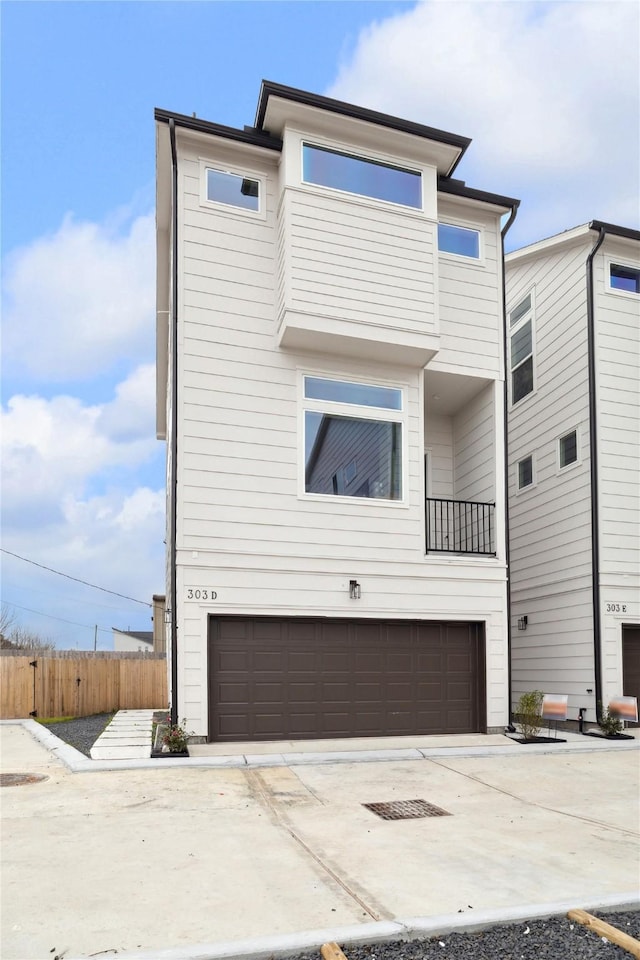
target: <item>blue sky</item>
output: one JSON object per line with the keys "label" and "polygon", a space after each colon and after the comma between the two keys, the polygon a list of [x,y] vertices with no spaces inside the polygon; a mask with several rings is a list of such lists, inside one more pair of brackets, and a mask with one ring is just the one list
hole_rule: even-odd
{"label": "blue sky", "polygon": [[[235,126],[253,123],[261,78],[345,99],[474,138],[457,175],[474,186],[522,198],[521,211],[510,236],[516,247],[594,218],[638,226],[638,74],[638,5],[629,3],[298,2],[10,2],[2,2],[3,501],[3,546],[12,552],[143,601],[163,590],[164,447],[153,436],[154,305],[153,298],[154,106]],[[99,625],[99,646],[110,647],[110,626],[150,629],[148,608],[86,588],[3,554],[3,595],[21,625],[66,646],[93,646],[94,624]]]}

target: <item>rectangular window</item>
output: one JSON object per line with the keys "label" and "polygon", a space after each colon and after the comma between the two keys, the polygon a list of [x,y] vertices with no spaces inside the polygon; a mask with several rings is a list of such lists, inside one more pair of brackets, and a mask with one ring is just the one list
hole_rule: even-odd
{"label": "rectangular window", "polygon": [[610,286],[614,289],[637,294],[640,294],[640,269],[614,264],[610,264]]}
{"label": "rectangular window", "polygon": [[480,231],[445,223],[438,223],[438,249],[442,252],[446,252],[478,260],[480,256]]}
{"label": "rectangular window", "polygon": [[533,484],[533,460],[531,455],[518,462],[518,489],[523,489]]}
{"label": "rectangular window", "polygon": [[577,433],[575,430],[559,438],[559,461],[561,469],[576,462],[578,458],[577,443]]}
{"label": "rectangular window", "polygon": [[422,186],[420,173],[372,160],[309,144],[303,144],[303,182],[323,186],[359,195],[415,208],[422,209]]}
{"label": "rectangular window", "polygon": [[[304,376],[304,403],[305,493],[335,495],[369,499],[402,500],[402,454],[403,424],[397,419],[397,411],[403,410],[402,390],[370,384]],[[377,414],[372,414],[372,408],[377,408]]]}
{"label": "rectangular window", "polygon": [[215,202],[247,210],[258,211],[260,207],[260,181],[218,169],[206,168],[206,199]]}
{"label": "rectangular window", "polygon": [[509,320],[512,331],[510,338],[511,399],[511,403],[515,404],[533,391],[534,383],[533,352],[533,322],[532,295],[528,294],[509,314]]}

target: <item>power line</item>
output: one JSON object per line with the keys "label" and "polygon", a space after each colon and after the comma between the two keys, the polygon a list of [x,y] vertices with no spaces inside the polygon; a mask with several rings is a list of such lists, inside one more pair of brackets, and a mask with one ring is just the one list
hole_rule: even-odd
{"label": "power line", "polygon": [[23,557],[1,547],[0,552],[1,552],[48,571],[65,578],[118,597],[150,607],[152,607],[151,603],[139,600],[91,583],[64,573],[27,558]]}
{"label": "power line", "polygon": [[[88,629],[95,629],[95,625],[90,625],[72,621],[39,611],[24,607],[11,601],[4,601],[7,605],[38,615],[69,624],[87,628]],[[111,630],[104,628],[98,627],[98,632],[111,633]]]}

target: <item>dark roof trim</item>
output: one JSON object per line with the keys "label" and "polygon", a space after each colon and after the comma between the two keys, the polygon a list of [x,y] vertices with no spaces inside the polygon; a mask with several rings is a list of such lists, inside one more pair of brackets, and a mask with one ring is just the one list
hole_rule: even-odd
{"label": "dark roof trim", "polygon": [[212,135],[277,151],[282,151],[282,140],[261,131],[250,128],[241,130],[185,115],[173,113],[156,107],[154,111],[154,117],[157,122],[168,122],[172,119],[176,126]]}
{"label": "dark roof trim", "polygon": [[453,179],[446,177],[439,177],[437,188],[439,192],[497,205],[514,209],[519,206],[520,200],[467,187],[464,181]]}
{"label": "dark roof trim", "polygon": [[472,141],[468,138],[464,137],[366,108],[360,107],[341,101],[314,94],[295,88],[263,80],[256,114],[255,127],[262,130],[268,102],[270,96],[275,96],[308,106],[404,132],[459,148],[463,153]]}
{"label": "dark roof trim", "polygon": [[593,230],[604,231],[604,233],[630,240],[640,241],[640,231],[630,228],[619,226],[596,220],[589,222],[589,228]]}

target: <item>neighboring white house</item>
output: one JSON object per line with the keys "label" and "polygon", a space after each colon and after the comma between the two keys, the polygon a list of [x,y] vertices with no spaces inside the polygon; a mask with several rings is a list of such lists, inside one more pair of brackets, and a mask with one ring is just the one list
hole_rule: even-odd
{"label": "neighboring white house", "polygon": [[167,611],[173,713],[200,737],[231,741],[501,730],[509,720],[505,507],[506,498],[502,226],[514,217],[518,201],[471,188],[451,176],[470,141],[463,137],[265,81],[254,126],[237,129],[157,110],[157,184],[158,436],[167,439]]}
{"label": "neighboring white house", "polygon": [[114,651],[135,652],[144,652],[153,653],[153,631],[126,631],[115,628],[112,628],[114,647]]}
{"label": "neighboring white house", "polygon": [[581,707],[587,719],[595,719],[598,702],[606,706],[611,698],[623,694],[640,698],[640,232],[595,221],[506,255],[509,358],[509,475],[512,621],[515,627],[512,641],[513,703],[524,691],[535,689],[569,695],[570,717],[576,718]]}

